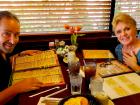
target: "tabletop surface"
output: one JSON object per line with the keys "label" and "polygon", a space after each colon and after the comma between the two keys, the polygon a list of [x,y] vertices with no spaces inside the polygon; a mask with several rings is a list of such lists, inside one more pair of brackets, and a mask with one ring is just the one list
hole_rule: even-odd
{"label": "tabletop surface", "polygon": [[[50,97],[59,98],[63,98],[67,97],[71,95],[70,90],[70,86],[68,74],[67,68],[67,64],[63,62],[63,59],[61,58],[59,58],[59,60],[62,71],[64,78],[66,84],[61,85],[57,85],[61,88],[57,89],[55,89],[51,91],[43,93],[39,95],[32,97],[28,97],[39,92],[41,92],[49,89],[54,87],[56,86],[50,86],[42,88],[38,90],[36,90],[29,92],[21,94],[20,95],[19,101],[19,105],[37,105],[38,101],[39,101],[40,97],[44,97],[52,93],[60,90],[65,88],[67,84],[68,89],[65,90],[60,93],[57,94]],[[135,95],[131,95],[112,100],[115,104],[116,105],[140,105],[140,100],[139,102],[140,96],[140,94],[133,94]],[[86,79],[83,79],[82,88],[82,94],[84,94],[88,92],[88,91],[85,86],[86,85],[85,80]],[[80,60],[82,66],[83,64],[83,58],[81,53],[79,54],[78,55],[78,56]],[[104,61],[102,60],[93,60],[95,63],[95,61],[98,62]]]}

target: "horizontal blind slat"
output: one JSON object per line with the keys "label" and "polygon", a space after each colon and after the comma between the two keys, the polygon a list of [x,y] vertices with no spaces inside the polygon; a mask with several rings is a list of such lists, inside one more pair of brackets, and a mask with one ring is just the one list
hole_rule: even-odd
{"label": "horizontal blind slat", "polygon": [[109,25],[111,6],[111,0],[48,0],[50,1],[42,0],[33,0],[35,1],[29,0],[4,0],[0,0],[1,11],[3,10],[7,10],[12,12],[16,14],[19,18],[21,22],[21,31],[24,32],[35,32],[40,31],[40,33],[42,29],[42,32],[47,31],[47,32],[52,31],[65,31],[65,29],[63,27],[64,24],[78,25],[82,25],[84,27],[82,28],[84,31],[89,30],[97,30],[102,29],[100,30],[105,30],[109,29]]}
{"label": "horizontal blind slat", "polygon": [[33,5],[37,4],[35,5],[40,4],[49,4],[53,5],[54,4],[60,4],[58,3],[64,4],[65,3],[70,4],[68,3],[73,4],[86,4],[86,3],[90,4],[94,3],[95,4],[107,4],[111,3],[111,0],[107,0],[105,1],[106,0],[101,1],[97,0],[96,2],[95,0],[89,1],[84,0],[82,1],[83,0],[76,1],[78,0],[68,1],[69,0],[65,1],[59,1],[61,0],[55,1],[50,1],[52,0],[48,1],[45,1],[47,0],[43,1],[39,0],[35,1],[29,1],[21,0],[23,1],[16,0],[18,1],[10,0],[8,1],[4,0],[0,0],[0,4],[10,4],[8,5],[15,4],[33,4],[31,5],[35,4]]}
{"label": "horizontal blind slat", "polygon": [[[98,4],[100,5],[94,5],[96,6],[90,5],[86,5],[78,6],[74,5],[76,6],[58,6],[60,5],[56,6],[51,5],[53,6],[49,6],[49,8],[46,6],[29,6],[31,5],[27,6],[17,5],[16,6],[19,10],[22,9],[26,9],[24,10],[29,9],[44,9],[48,10],[55,9],[74,9],[72,8],[81,9],[85,9],[85,8],[89,9],[100,8],[110,8],[110,5],[102,5]],[[4,6],[5,5],[1,6],[2,8],[15,9],[17,9],[13,6],[8,6],[6,5]],[[132,6],[132,5],[131,4],[131,6]],[[19,7],[21,8],[18,8]],[[88,7],[89,8],[87,8],[87,7]]]}
{"label": "horizontal blind slat", "polygon": [[137,24],[137,28],[140,29],[140,24],[139,26],[140,22],[140,0],[116,0],[115,7],[115,13],[120,12],[124,12],[130,15],[136,20]]}

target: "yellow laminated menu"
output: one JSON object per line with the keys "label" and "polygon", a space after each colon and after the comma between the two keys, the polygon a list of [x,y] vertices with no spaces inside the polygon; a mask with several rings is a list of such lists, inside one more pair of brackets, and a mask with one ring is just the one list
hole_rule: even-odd
{"label": "yellow laminated menu", "polygon": [[130,95],[138,93],[140,93],[140,76],[138,74],[134,73],[127,73],[129,74],[124,74],[116,76],[104,78],[104,80],[103,89],[108,96],[112,99],[114,99]]}
{"label": "yellow laminated menu", "polygon": [[109,51],[111,50],[83,50],[83,55],[84,59],[94,59],[107,58],[114,58],[113,54]]}
{"label": "yellow laminated menu", "polygon": [[49,50],[45,51],[42,51],[42,53],[35,54],[31,56],[27,55],[28,56],[23,56],[15,57],[13,67],[14,67],[14,71],[26,70],[31,69],[45,68],[54,66],[58,66],[59,64],[57,56],[54,52],[55,51]]}
{"label": "yellow laminated menu", "polygon": [[46,84],[46,86],[58,85],[65,84],[64,78],[62,73],[61,68],[59,65],[58,57],[57,56],[54,52],[55,51],[49,50],[45,51],[42,51],[42,53],[35,54],[31,56],[23,56],[19,57],[21,56],[15,58],[13,64],[13,72],[14,70],[13,74],[12,83],[13,84],[24,79],[29,78],[35,77],[36,78],[45,84]]}
{"label": "yellow laminated menu", "polygon": [[46,68],[43,69],[29,70],[17,72],[14,72],[13,75],[13,79],[12,84],[13,84],[17,82],[27,78],[32,78],[32,77],[36,78],[40,81],[42,82],[47,86],[60,85],[65,84],[65,83],[62,72],[60,66],[56,66],[58,67]]}

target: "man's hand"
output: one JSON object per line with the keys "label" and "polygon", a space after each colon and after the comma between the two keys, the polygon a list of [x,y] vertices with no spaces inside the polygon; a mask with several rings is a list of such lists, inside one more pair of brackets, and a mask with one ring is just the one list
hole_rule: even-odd
{"label": "man's hand", "polygon": [[39,89],[40,87],[44,87],[44,84],[36,79],[37,78],[30,78],[26,79],[16,83],[13,85],[12,86],[15,90],[17,94],[20,93],[27,92],[33,90]]}
{"label": "man's hand", "polygon": [[39,50],[24,50],[26,51],[22,51],[19,55],[19,56],[32,55],[37,54],[43,52]]}

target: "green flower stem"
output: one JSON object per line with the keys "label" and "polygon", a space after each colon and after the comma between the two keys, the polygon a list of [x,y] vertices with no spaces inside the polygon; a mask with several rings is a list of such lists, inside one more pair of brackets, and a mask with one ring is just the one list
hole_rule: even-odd
{"label": "green flower stem", "polygon": [[86,34],[81,34],[73,33],[71,36],[71,44],[74,45],[78,45],[77,41],[77,37],[80,36],[84,36]]}
{"label": "green flower stem", "polygon": [[71,43],[72,45],[76,45],[77,43],[77,34],[72,34],[71,37]]}

